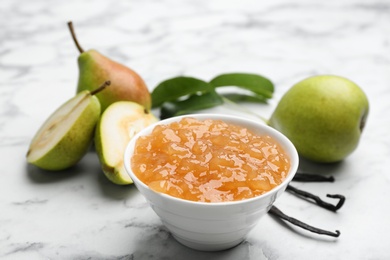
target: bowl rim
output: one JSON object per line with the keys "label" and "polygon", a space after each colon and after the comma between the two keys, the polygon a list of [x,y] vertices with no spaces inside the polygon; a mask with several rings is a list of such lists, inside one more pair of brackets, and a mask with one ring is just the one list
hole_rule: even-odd
{"label": "bowl rim", "polygon": [[[227,115],[212,113],[200,113],[198,114],[194,114],[182,115],[160,120],[143,129],[134,136],[128,143],[125,150],[123,159],[126,173],[130,176],[136,186],[140,185],[147,190],[161,197],[181,203],[197,205],[210,205],[218,207],[222,207],[227,205],[244,204],[263,199],[276,194],[293,179],[298,169],[299,161],[298,153],[295,147],[287,137],[277,130],[262,122],[258,122],[249,118],[232,115]],[[151,189],[135,175],[131,168],[131,154],[134,149],[136,141],[139,137],[150,134],[153,129],[158,125],[164,124],[168,124],[179,121],[183,118],[192,118],[190,117],[202,120],[212,119],[215,120],[228,120],[234,124],[237,120],[237,125],[241,124],[238,122],[244,122],[256,125],[266,132],[271,134],[274,139],[282,145],[287,152],[290,158],[290,169],[286,178],[277,186],[263,194],[242,200],[217,202],[205,202],[188,200],[172,196],[165,193],[157,192]]]}

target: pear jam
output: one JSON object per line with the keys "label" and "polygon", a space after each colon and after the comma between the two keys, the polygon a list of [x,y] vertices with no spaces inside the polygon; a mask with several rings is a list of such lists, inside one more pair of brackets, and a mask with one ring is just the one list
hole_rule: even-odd
{"label": "pear jam", "polygon": [[255,134],[245,128],[217,120],[206,120],[202,121],[192,118],[184,118],[180,121],[165,125],[157,125],[150,135],[140,137],[136,142],[134,154],[131,160],[131,167],[136,176],[153,190],[187,200],[205,202],[216,202],[235,201],[250,198],[266,193],[282,182],[286,177],[290,168],[290,161],[286,154],[277,142],[269,136]]}

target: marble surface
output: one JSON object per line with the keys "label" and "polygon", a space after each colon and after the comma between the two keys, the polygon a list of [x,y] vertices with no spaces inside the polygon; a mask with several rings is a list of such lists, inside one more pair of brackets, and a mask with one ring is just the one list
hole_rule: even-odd
{"label": "marble surface", "polygon": [[[0,6],[0,154],[2,169],[0,173],[0,259],[289,259],[390,259],[390,173],[387,167],[390,153],[390,123],[388,115],[390,108],[390,1],[384,0],[308,1],[205,0],[87,1],[1,0]],[[267,104],[249,108],[260,116],[269,117],[284,92],[299,80],[316,74],[337,74],[353,80],[363,88],[370,100],[370,113],[365,131],[357,150],[341,163],[329,165],[316,165],[305,161],[301,161],[301,169],[332,175],[336,178],[336,183],[295,183],[297,187],[314,192],[322,197],[329,193],[345,194],[347,200],[343,208],[337,213],[327,211],[287,193],[276,202],[277,206],[290,215],[316,226],[333,231],[337,229],[342,233],[338,239],[311,234],[284,223],[268,215],[263,218],[242,244],[230,250],[212,253],[191,250],[177,243],[161,223],[134,186],[123,187],[112,184],[103,176],[95,153],[91,150],[78,165],[66,171],[55,173],[43,171],[26,164],[25,155],[30,141],[35,132],[51,112],[74,94],[78,75],[76,60],[78,54],[66,25],[67,20],[73,20],[80,41],[85,48],[96,48],[106,55],[129,66],[142,75],[151,90],[161,81],[179,75],[193,76],[208,80],[220,73],[240,71],[263,74],[275,82],[275,97]],[[213,110],[218,113],[239,113],[231,107],[221,107]]]}

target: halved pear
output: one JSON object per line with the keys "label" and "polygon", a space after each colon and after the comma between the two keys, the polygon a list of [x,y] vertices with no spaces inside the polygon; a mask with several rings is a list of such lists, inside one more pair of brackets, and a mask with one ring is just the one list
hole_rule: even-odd
{"label": "halved pear", "polygon": [[126,146],[131,139],[141,130],[158,120],[155,116],[147,111],[143,106],[131,101],[119,101],[110,105],[103,113],[96,128],[95,139],[95,145],[103,171],[106,177],[115,184],[124,185],[133,183],[133,182],[126,172],[124,167],[123,158]]}
{"label": "halved pear", "polygon": [[62,170],[70,167],[74,165],[85,155],[93,140],[94,129],[100,116],[101,108],[98,98],[93,95],[111,83],[107,82],[95,92],[85,91],[81,92],[58,108],[44,123],[32,139],[27,155],[27,161],[32,164],[40,168],[48,170]]}

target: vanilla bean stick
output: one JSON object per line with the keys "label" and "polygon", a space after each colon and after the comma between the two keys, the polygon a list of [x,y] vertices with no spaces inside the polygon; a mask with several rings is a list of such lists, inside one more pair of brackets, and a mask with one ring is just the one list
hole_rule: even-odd
{"label": "vanilla bean stick", "polygon": [[335,212],[342,207],[345,201],[345,196],[338,194],[327,194],[327,197],[332,198],[339,199],[339,202],[335,205],[329,203],[324,201],[319,197],[306,191],[301,190],[290,185],[288,185],[286,189],[286,190],[291,192],[299,196],[309,199],[313,200],[317,205],[321,207]]}
{"label": "vanilla bean stick", "polygon": [[333,176],[325,176],[318,174],[305,173],[301,172],[297,172],[294,177],[293,180],[293,181],[304,182],[334,182],[335,180]]}
{"label": "vanilla bean stick", "polygon": [[339,237],[341,233],[337,230],[334,232],[329,231],[317,228],[309,225],[285,214],[276,207],[274,206],[273,205],[269,211],[269,213],[273,215],[291,223],[292,224],[302,228],[309,231],[317,234],[330,236],[335,237]]}

